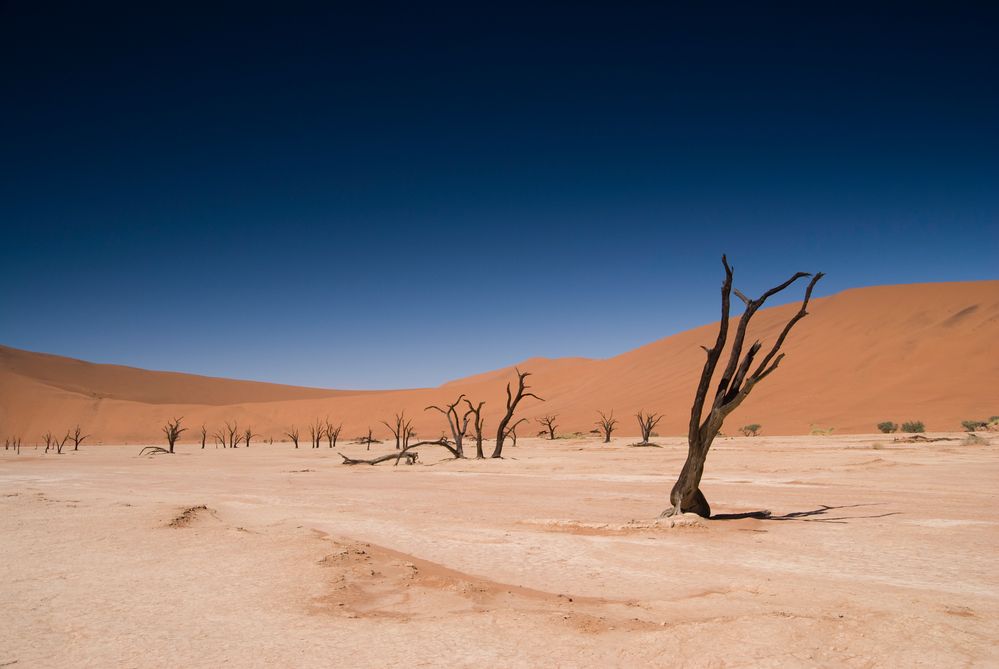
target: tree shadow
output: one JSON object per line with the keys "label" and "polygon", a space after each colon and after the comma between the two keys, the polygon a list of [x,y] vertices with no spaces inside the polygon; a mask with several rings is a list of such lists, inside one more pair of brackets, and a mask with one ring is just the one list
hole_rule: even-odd
{"label": "tree shadow", "polygon": [[779,521],[822,522],[844,524],[849,520],[864,519],[873,519],[896,515],[901,512],[889,512],[880,514],[826,517],[829,512],[844,509],[879,505],[879,503],[867,503],[859,504],[835,506],[821,505],[815,509],[793,512],[781,515],[774,515],[768,510],[726,514],[716,514],[711,516],[711,520],[730,520],[751,519]]}

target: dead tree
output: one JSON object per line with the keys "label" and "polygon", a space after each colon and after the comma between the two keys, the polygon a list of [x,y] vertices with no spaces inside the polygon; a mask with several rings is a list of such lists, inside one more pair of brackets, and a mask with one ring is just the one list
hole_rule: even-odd
{"label": "dead tree", "polygon": [[340,454],[343,460],[343,465],[354,465],[363,464],[374,465],[391,460],[395,460],[397,465],[400,459],[405,459],[407,465],[413,465],[418,459],[418,452],[413,452],[404,451],[397,453],[390,453],[371,459],[361,459],[349,458],[341,452]]}
{"label": "dead tree", "polygon": [[164,448],[156,446],[148,446],[140,450],[140,455],[147,453],[153,455],[158,453],[171,454],[175,453],[175,445],[180,436],[188,428],[183,428],[181,425],[182,418],[174,418],[161,428],[168,442],[168,448]]}
{"label": "dead tree", "polygon": [[66,444],[70,440],[71,436],[68,431],[61,439],[54,439],[53,443],[57,453],[61,455]]}
{"label": "dead tree", "polygon": [[411,427],[411,421],[407,423],[405,416],[405,411],[394,415],[394,426],[386,421],[381,421],[390,431],[395,438],[395,447],[397,450],[401,449],[409,427]]}
{"label": "dead tree", "polygon": [[476,451],[476,459],[483,459],[484,455],[482,446],[483,442],[483,434],[484,420],[481,414],[482,407],[486,402],[480,401],[477,405],[473,405],[470,400],[465,399],[465,403],[469,406],[468,410],[465,414],[466,418],[470,416],[474,417],[472,423],[475,431]]}
{"label": "dead tree", "polygon": [[208,433],[207,428],[205,424],[203,424],[200,429],[201,435],[201,449],[203,450],[205,449]]}
{"label": "dead tree", "polygon": [[231,425],[227,422],[225,424],[225,428],[228,439],[228,448],[237,448],[242,440],[242,435],[239,434],[238,421],[234,421]]}
{"label": "dead tree", "polygon": [[87,438],[92,435],[87,435],[83,434],[81,427],[77,425],[71,437],[74,443],[74,451],[78,451],[80,444]]}
{"label": "dead tree", "polygon": [[456,408],[464,398],[463,393],[452,403],[445,405],[446,409],[435,405],[426,406],[425,411],[433,409],[443,414],[447,421],[454,441],[454,449],[456,453],[456,458],[463,458],[463,440],[467,432],[468,424],[471,413],[467,411],[460,419]]}
{"label": "dead tree", "polygon": [[641,410],[635,415],[639,422],[642,439],[640,444],[645,445],[649,444],[653,429],[664,415],[651,412],[645,412]]}
{"label": "dead tree", "polygon": [[42,436],[42,438],[45,443],[45,453],[47,453],[53,446],[56,440],[55,436],[49,431]]}
{"label": "dead tree", "polygon": [[342,429],[342,423],[334,427],[332,423],[327,419],[325,426],[325,433],[330,449],[335,448],[337,440],[338,439]]}
{"label": "dead tree", "polygon": [[299,449],[299,441],[300,435],[299,431],[296,427],[292,427],[284,434],[292,440],[295,449]]}
{"label": "dead tree", "polygon": [[368,433],[366,439],[366,450],[370,451],[371,444],[373,443],[372,430],[369,425]]}
{"label": "dead tree", "polygon": [[613,416],[613,409],[609,415],[605,415],[602,411],[598,411],[601,419],[595,423],[603,434],[604,436],[604,443],[610,443],[612,434],[618,421]]}
{"label": "dead tree", "polygon": [[321,442],[325,435],[325,425],[323,421],[317,418],[314,423],[309,425],[310,441],[311,439],[312,448],[316,449],[320,449]]}
{"label": "dead tree", "polygon": [[516,448],[517,444],[517,428],[521,423],[527,422],[527,418],[521,418],[512,425],[507,428],[506,432],[506,436],[511,439],[511,445]]}
{"label": "dead tree", "polygon": [[541,401],[545,401],[532,393],[524,391],[530,387],[526,385],[525,380],[531,373],[521,372],[516,367],[515,370],[518,377],[518,389],[516,394],[512,393],[510,383],[507,384],[506,392],[507,396],[506,405],[506,411],[498,426],[496,442],[491,458],[501,458],[504,443],[507,433],[507,427],[514,415],[514,413],[520,401],[526,397],[532,397]]}
{"label": "dead tree", "polygon": [[247,427],[244,431],[243,436],[242,434],[243,441],[247,448],[249,448],[251,439],[260,435],[253,433],[251,428]]}
{"label": "dead tree", "polygon": [[445,436],[437,440],[417,442],[400,449],[398,453],[391,453],[368,460],[362,459],[349,458],[341,453],[339,453],[343,459],[343,464],[347,465],[366,464],[373,465],[391,460],[395,460],[397,466],[401,459],[405,458],[408,464],[413,464],[417,459],[418,454],[411,450],[423,446],[441,446],[450,452],[454,458],[458,458],[459,456],[456,450],[447,439]]}
{"label": "dead tree", "polygon": [[216,449],[220,446],[224,449],[227,447],[226,432],[224,428],[220,428],[212,434],[215,443]]}
{"label": "dead tree", "polygon": [[547,433],[550,440],[556,440],[556,430],[558,426],[555,422],[558,416],[557,414],[549,414],[536,419],[536,422],[546,428],[541,434]]}
{"label": "dead tree", "polygon": [[[708,501],[699,487],[707,454],[726,417],[742,403],[756,385],[775,370],[785,355],[780,350],[787,336],[796,323],[807,315],[807,308],[814,286],[824,276],[821,272],[814,275],[798,272],[784,282],[770,289],[755,299],[750,299],[739,291],[732,288],[733,271],[723,255],[725,276],[721,289],[721,316],[717,338],[712,348],[702,347],[707,355],[692,405],[688,434],[688,455],[678,478],[670,493],[671,507],[662,512],[661,518],[683,513],[693,513],[703,517],[710,517],[711,511]],[[746,332],[752,318],[768,298],[786,289],[798,280],[812,276],[806,288],[800,308],[789,320],[762,361],[753,368],[753,364],[762,344],[756,340],[743,355]],[[738,323],[729,354],[729,359],[723,371],[706,417],[703,414],[713,376],[728,339],[730,298],[733,292],[746,306]]]}

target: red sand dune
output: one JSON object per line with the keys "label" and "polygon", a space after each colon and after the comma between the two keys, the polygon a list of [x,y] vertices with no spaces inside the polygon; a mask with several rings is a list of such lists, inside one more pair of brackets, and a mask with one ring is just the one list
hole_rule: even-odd
{"label": "red sand dune", "polygon": [[[769,434],[803,434],[814,425],[841,433],[872,432],[877,421],[919,419],[932,431],[958,430],[961,420],[999,415],[999,359],[995,342],[999,341],[999,281],[903,285],[854,289],[812,302],[809,317],[800,322],[785,345],[786,359],[729,420],[729,432],[746,423],[760,423]],[[496,370],[428,389],[392,391],[337,391],[222,379],[96,364],[0,346],[0,438],[15,434],[32,444],[46,431],[60,432],[79,423],[99,441],[107,443],[160,441],[163,420],[183,415],[189,442],[203,422],[212,430],[226,420],[236,420],[275,440],[292,424],[302,429],[316,417],[342,422],[346,438],[364,434],[370,425],[382,439],[389,433],[380,423],[401,409],[414,418],[420,436],[437,437],[445,426],[440,415],[423,408],[465,394],[477,401],[485,399],[486,433],[494,431],[512,369]],[[623,434],[638,434],[634,413],[642,408],[666,413],[656,432],[672,435],[685,434],[691,396],[705,356],[699,346],[713,342],[716,324],[674,335],[604,361],[576,358],[526,360],[519,367],[534,374],[528,381],[545,402],[525,400],[518,415],[529,418],[557,412],[562,431],[592,430],[597,410],[614,411]],[[769,343],[798,304],[791,304],[760,311],[750,335]],[[539,426],[522,425],[521,435],[535,434]]]}

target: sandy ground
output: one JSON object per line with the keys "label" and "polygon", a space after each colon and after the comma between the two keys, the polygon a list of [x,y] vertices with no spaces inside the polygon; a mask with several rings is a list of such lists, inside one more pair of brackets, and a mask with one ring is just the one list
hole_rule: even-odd
{"label": "sandy ground", "polygon": [[[964,446],[959,440],[898,445],[882,436],[722,439],[711,454],[703,487],[716,512],[737,518],[654,524],[685,451],[680,439],[659,440],[664,448],[631,448],[623,438],[606,447],[594,439],[550,442],[523,439],[504,461],[442,461],[430,450],[416,466],[345,467],[328,448],[294,450],[287,444],[205,452],[187,445],[175,456],[137,457],[138,447],[90,447],[60,456],[25,450],[19,457],[0,451],[0,529],[3,539],[1,666],[32,667],[478,666],[725,666],[934,667],[999,665],[999,495],[999,436],[986,446]],[[762,510],[773,512],[769,519],[744,515]]]}

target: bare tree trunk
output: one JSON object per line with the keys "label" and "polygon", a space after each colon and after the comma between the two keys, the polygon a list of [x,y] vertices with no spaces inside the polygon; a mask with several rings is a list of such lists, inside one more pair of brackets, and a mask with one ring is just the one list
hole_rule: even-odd
{"label": "bare tree trunk", "polygon": [[[735,293],[744,303],[746,308],[739,321],[727,364],[723,372],[707,417],[702,419],[702,415],[713,376],[727,340],[733,272],[724,255],[722,256],[725,275],[721,290],[721,318],[716,342],[712,348],[703,347],[707,355],[692,405],[688,436],[688,455],[679,476],[670,493],[671,508],[664,510],[660,517],[666,517],[682,513],[694,513],[703,517],[710,517],[711,511],[708,501],[699,488],[707,455],[727,416],[739,406],[755,386],[775,370],[785,355],[779,351],[790,331],[797,322],[807,315],[807,308],[814,286],[824,275],[798,272],[785,282],[767,291],[759,298],[751,300],[736,289]],[[787,323],[771,349],[753,372],[749,371],[762,344],[758,341],[754,342],[743,357],[742,351],[749,322],[769,297],[784,290],[799,279],[813,276],[806,289],[800,309]]]}
{"label": "bare tree trunk", "polygon": [[546,415],[540,418],[536,419],[536,422],[544,427],[548,434],[550,440],[555,440],[556,436],[556,430],[558,426],[555,422],[557,418],[557,414],[552,414],[550,415]]}
{"label": "bare tree trunk", "polygon": [[465,401],[469,408],[465,415],[466,417],[473,416],[473,426],[475,430],[476,450],[476,459],[484,459],[483,446],[483,436],[484,420],[481,415],[481,410],[485,403],[484,401],[480,401],[477,405],[473,405],[470,400],[466,399]]}
{"label": "bare tree trunk", "polygon": [[649,444],[653,429],[662,418],[662,414],[657,414],[653,412],[645,413],[642,409],[635,415],[639,423],[642,436],[642,440],[641,444]]}
{"label": "bare tree trunk", "polygon": [[515,410],[522,399],[526,397],[533,397],[541,401],[545,401],[531,392],[524,392],[529,387],[525,383],[526,378],[531,373],[521,372],[515,368],[518,378],[518,390],[515,395],[511,391],[510,383],[507,384],[506,393],[507,393],[506,408],[506,412],[504,416],[500,421],[497,430],[497,434],[496,443],[491,458],[501,458],[504,442],[507,435],[507,427],[514,415]]}

